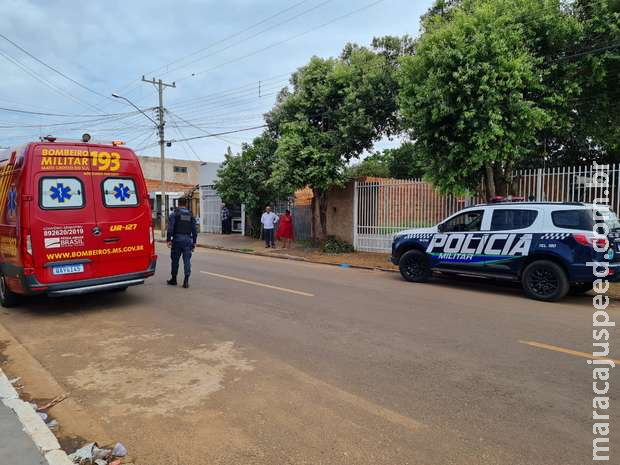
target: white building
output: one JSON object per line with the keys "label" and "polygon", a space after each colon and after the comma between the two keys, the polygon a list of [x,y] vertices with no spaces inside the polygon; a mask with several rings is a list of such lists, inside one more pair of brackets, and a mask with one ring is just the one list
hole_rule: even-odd
{"label": "white building", "polygon": [[[222,163],[206,162],[201,165],[199,181],[200,189],[200,226],[201,232],[216,234],[221,234],[222,230],[221,211],[223,203],[217,192],[213,187],[218,178],[217,173]],[[244,234],[245,229],[245,212],[243,206],[235,205],[228,205],[232,218],[232,232]]]}

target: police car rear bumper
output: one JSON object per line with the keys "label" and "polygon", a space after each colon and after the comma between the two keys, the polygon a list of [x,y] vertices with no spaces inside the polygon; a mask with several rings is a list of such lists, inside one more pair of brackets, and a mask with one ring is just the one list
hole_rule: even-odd
{"label": "police car rear bumper", "polygon": [[[620,280],[620,263],[609,264],[609,271],[608,275],[604,277],[602,275],[600,278],[594,275],[593,267],[591,265],[581,264],[574,264],[570,267],[569,274],[569,278],[571,282],[592,282],[598,279],[603,279],[612,282],[616,282]],[[599,269],[602,273],[603,268]]]}

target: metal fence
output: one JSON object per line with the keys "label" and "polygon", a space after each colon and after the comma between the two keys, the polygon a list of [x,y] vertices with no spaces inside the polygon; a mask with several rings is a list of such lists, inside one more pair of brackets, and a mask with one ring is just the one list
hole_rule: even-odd
{"label": "metal fence", "polygon": [[[425,227],[435,225],[448,216],[470,205],[483,202],[483,196],[460,197],[441,194],[429,183],[422,180],[367,179],[363,182],[356,182],[354,197],[354,243],[356,251],[389,252],[394,234],[406,229]],[[591,202],[604,195],[604,188],[594,189],[590,184],[596,171],[593,166],[580,166],[516,171],[514,182],[516,196],[532,201],[577,202]],[[615,211],[620,204],[620,164],[614,164],[605,169],[608,176],[608,202]]]}
{"label": "metal fence", "polygon": [[200,190],[201,198],[201,223],[200,228],[201,232],[216,234],[221,234],[222,230],[221,213],[222,206],[223,204],[220,197],[215,189],[211,186],[201,186]]}

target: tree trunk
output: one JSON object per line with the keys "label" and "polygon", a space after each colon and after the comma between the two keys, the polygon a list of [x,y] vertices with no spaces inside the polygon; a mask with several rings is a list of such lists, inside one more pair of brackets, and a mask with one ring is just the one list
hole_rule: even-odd
{"label": "tree trunk", "polygon": [[485,184],[487,196],[487,200],[490,200],[496,196],[495,176],[494,173],[493,166],[490,162],[485,165]]}
{"label": "tree trunk", "polygon": [[[328,197],[327,192],[317,189],[313,189],[313,212],[316,211],[315,207],[318,200],[319,214],[319,219],[321,230],[321,238],[325,238],[327,235],[327,217]],[[313,230],[313,234],[317,240],[316,231]]]}

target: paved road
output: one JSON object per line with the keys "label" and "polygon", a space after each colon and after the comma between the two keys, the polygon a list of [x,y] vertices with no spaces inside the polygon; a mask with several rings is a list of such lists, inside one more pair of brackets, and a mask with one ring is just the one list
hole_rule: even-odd
{"label": "paved road", "polygon": [[[560,465],[582,464],[591,461],[592,370],[581,357],[521,343],[526,341],[591,353],[591,298],[572,298],[560,304],[544,304],[525,299],[518,289],[469,282],[414,285],[403,282],[398,275],[202,250],[195,254],[192,289],[165,288],[168,259],[161,259],[158,275],[143,286],[121,293],[33,302],[23,308],[0,312],[0,321],[113,437],[124,440],[141,464],[164,465],[232,464],[429,464],[489,464]],[[611,414],[620,426],[617,389]],[[617,359],[620,342],[617,331],[611,337]],[[619,322],[620,308],[615,303],[610,313]],[[612,443],[620,438],[612,420]],[[610,382],[618,386],[620,379],[614,372]]]}

